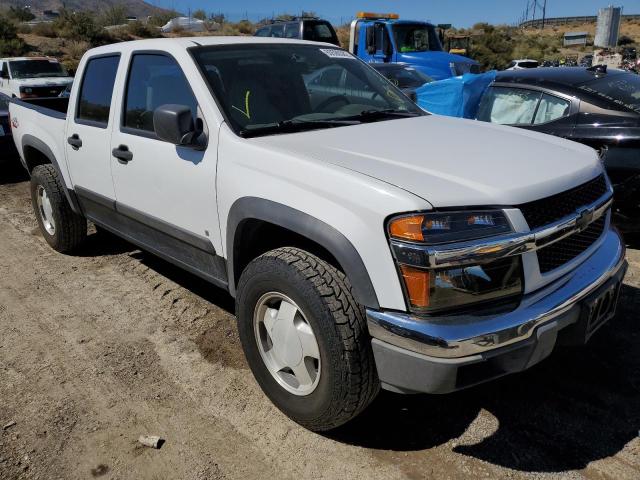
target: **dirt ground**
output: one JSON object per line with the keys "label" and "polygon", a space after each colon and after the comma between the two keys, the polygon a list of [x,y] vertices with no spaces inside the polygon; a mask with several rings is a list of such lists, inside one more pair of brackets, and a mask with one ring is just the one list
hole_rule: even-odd
{"label": "dirt ground", "polygon": [[[617,318],[582,349],[560,351],[531,371],[448,396],[401,396],[384,392],[358,420],[328,435],[311,434],[287,419],[264,398],[245,363],[238,340],[231,298],[221,291],[107,234],[93,233],[83,251],[72,257],[53,252],[39,235],[28,198],[28,183],[20,171],[0,173],[0,479],[9,479],[335,479],[432,479],[503,478],[640,479],[640,324],[640,251],[629,250],[630,268]],[[139,446],[136,441],[140,434],[160,435],[167,441],[159,451]]]}

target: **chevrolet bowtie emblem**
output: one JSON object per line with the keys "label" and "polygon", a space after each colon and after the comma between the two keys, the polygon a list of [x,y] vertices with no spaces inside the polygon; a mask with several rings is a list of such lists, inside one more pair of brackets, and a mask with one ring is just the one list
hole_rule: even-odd
{"label": "chevrolet bowtie emblem", "polygon": [[592,209],[584,209],[579,212],[576,221],[576,225],[580,231],[585,230],[593,220],[594,212]]}

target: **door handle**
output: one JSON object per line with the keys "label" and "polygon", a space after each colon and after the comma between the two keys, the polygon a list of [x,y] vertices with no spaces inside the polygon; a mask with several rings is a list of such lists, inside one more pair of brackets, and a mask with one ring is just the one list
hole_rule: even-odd
{"label": "door handle", "polygon": [[83,143],[78,134],[73,134],[72,136],[68,137],[67,141],[69,145],[71,145],[74,150],[77,150],[82,147]]}
{"label": "door handle", "polygon": [[133,154],[126,145],[121,145],[117,148],[113,148],[112,153],[113,157],[117,158],[119,162],[125,164],[129,162],[133,159]]}

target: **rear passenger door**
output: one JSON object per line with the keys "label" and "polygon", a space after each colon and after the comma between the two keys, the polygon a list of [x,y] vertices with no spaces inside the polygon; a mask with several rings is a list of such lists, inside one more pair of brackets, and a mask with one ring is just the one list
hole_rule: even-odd
{"label": "rear passenger door", "polygon": [[70,99],[69,115],[67,119],[66,142],[67,161],[71,178],[76,192],[89,207],[97,202],[107,203],[115,199],[115,195],[111,172],[111,126],[115,119],[112,103],[113,91],[121,55],[111,54],[89,58],[82,70],[79,87]]}
{"label": "rear passenger door", "polygon": [[203,151],[175,145],[161,140],[155,135],[153,117],[155,109],[166,104],[186,105],[190,108],[195,122],[207,132],[207,126],[199,113],[199,104],[184,73],[177,61],[168,54],[160,52],[134,52],[128,61],[128,70],[124,84],[120,113],[113,130],[111,145],[111,161],[118,211],[126,220],[128,228],[134,228],[132,236],[138,236],[158,253],[175,258],[188,265],[194,259],[211,274],[211,258],[200,258],[204,254],[216,254],[211,242],[219,236],[219,230],[216,203],[216,190],[217,132],[208,132],[208,147]]}
{"label": "rear passenger door", "polygon": [[542,91],[519,87],[493,86],[486,91],[480,103],[477,119],[483,121],[519,127],[568,138],[572,136],[577,102],[566,97]]}

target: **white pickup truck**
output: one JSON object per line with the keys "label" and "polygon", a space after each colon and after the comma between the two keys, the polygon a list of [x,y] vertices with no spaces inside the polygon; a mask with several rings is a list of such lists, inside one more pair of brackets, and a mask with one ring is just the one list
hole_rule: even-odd
{"label": "white pickup truck", "polygon": [[518,129],[430,115],[417,108],[394,86],[364,63],[334,45],[270,38],[202,37],[137,41],[101,47],[85,53],[69,99],[11,102],[14,139],[31,178],[32,203],[45,240],[62,253],[79,247],[87,235],[87,220],[229,291],[235,297],[238,328],[248,363],[267,396],[288,416],[311,430],[329,430],[353,418],[369,404],[381,387],[398,392],[447,393],[528,368],[547,357],[557,345],[583,343],[613,316],[626,266],[624,245],[610,222],[611,186],[595,151],[573,142]]}
{"label": "white pickup truck", "polygon": [[71,84],[73,80],[64,67],[57,59],[48,57],[16,57],[12,58],[0,58],[0,93],[10,97],[23,99],[49,97],[57,97]]}

